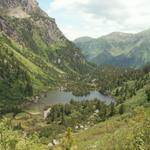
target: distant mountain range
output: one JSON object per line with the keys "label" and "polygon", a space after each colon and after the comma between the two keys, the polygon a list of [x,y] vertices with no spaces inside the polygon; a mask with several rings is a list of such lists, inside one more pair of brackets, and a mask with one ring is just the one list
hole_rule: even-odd
{"label": "distant mountain range", "polygon": [[87,59],[88,60],[99,65],[102,64],[111,64],[115,66],[128,67],[138,68],[150,62],[150,29],[136,34],[123,33],[119,32],[114,32],[108,35],[100,37],[101,38],[82,37],[75,40],[74,42],[78,48],[79,47],[82,51],[82,52]]}

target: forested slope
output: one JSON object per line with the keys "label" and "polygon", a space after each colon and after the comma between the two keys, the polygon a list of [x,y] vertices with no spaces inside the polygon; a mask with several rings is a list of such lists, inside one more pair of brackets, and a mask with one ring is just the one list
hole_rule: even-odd
{"label": "forested slope", "polygon": [[64,79],[71,75],[78,76],[86,74],[92,67],[88,64],[82,55],[79,49],[64,36],[57,26],[54,19],[49,17],[44,11],[39,8],[38,3],[34,0],[23,0],[25,1],[17,0],[12,1],[8,0],[1,0],[0,3],[0,50],[1,54],[0,57],[1,67],[0,78],[1,85],[0,96],[0,101],[11,99],[22,100],[28,97],[34,95],[38,95],[42,91],[59,86],[59,82]]}

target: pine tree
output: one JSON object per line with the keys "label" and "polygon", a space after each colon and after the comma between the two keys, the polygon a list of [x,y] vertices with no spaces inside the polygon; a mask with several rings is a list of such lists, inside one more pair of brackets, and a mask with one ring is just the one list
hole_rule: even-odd
{"label": "pine tree", "polygon": [[73,146],[74,140],[73,140],[71,128],[68,128],[63,139],[62,140],[62,144],[63,150],[69,150],[73,149]]}
{"label": "pine tree", "polygon": [[150,101],[150,88],[146,89],[145,94],[146,92],[147,97],[147,101]]}
{"label": "pine tree", "polygon": [[113,116],[115,112],[114,104],[115,103],[111,102],[110,107],[110,116]]}
{"label": "pine tree", "polygon": [[121,116],[124,112],[124,104],[121,104],[119,109],[119,113]]}

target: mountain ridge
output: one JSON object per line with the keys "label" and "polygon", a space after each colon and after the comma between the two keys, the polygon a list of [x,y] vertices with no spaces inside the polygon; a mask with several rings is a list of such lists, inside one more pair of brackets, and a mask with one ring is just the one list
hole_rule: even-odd
{"label": "mountain ridge", "polygon": [[[0,77],[0,103],[5,104],[10,103],[17,103],[27,99],[32,96],[39,95],[41,91],[43,91],[60,86],[61,82],[73,75],[77,76],[81,76],[83,75],[92,68],[85,59],[78,48],[70,41],[66,38],[57,26],[54,19],[50,17],[42,10],[40,8],[35,0],[13,0],[15,1],[7,0],[1,0],[0,3],[1,8],[0,9],[0,65],[1,72]],[[0,108],[4,108],[3,104]],[[32,88],[31,92],[28,91]],[[6,68],[3,71],[2,68]],[[11,93],[16,93],[15,95]]]}
{"label": "mountain ridge", "polygon": [[[83,55],[90,61],[95,63],[95,61],[98,65],[103,64],[111,63],[112,64],[115,66],[122,66],[129,67],[133,67],[135,68],[140,67],[145,64],[150,62],[150,58],[149,56],[150,48],[149,50],[150,43],[149,39],[150,35],[150,29],[134,34],[119,32],[113,32],[107,35],[94,39],[90,40],[87,42],[82,42],[82,36],[80,39],[76,39],[74,42],[78,48],[79,47],[82,51]],[[107,51],[113,58],[112,62],[108,62],[100,60],[101,57],[103,57],[102,52],[105,52],[103,51]],[[130,63],[128,63],[128,60],[130,60],[132,59],[134,60]],[[120,59],[120,55],[121,56],[123,60]],[[140,63],[136,64],[139,60]],[[139,53],[141,54],[139,57]],[[124,54],[124,58],[122,57]],[[125,60],[126,58],[126,61],[122,61]],[[120,61],[118,59],[119,57]]]}

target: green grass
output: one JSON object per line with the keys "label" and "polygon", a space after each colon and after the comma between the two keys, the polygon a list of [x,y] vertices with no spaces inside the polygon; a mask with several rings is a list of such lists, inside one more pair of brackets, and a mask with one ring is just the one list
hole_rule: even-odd
{"label": "green grass", "polygon": [[[110,150],[117,149],[115,150],[125,149],[129,149],[128,145],[131,141],[133,137],[133,135],[134,129],[142,125],[146,116],[144,111],[148,111],[142,107],[137,109],[132,113],[125,114],[121,116],[116,116],[111,118],[104,122],[98,124],[84,131],[80,131],[80,132],[74,135],[76,143],[78,147],[78,150]],[[150,108],[150,107],[148,108],[149,110]]]}
{"label": "green grass", "polygon": [[[143,88],[137,91],[135,96],[132,97],[126,100],[124,103],[125,112],[129,112],[134,111],[132,110],[138,106],[140,106],[144,105],[147,101],[147,97],[145,93],[145,90],[148,85]],[[119,104],[116,108],[117,113],[118,111],[120,106]]]}
{"label": "green grass", "polygon": [[[82,130],[78,133],[74,134],[74,136],[78,150],[122,150],[120,149],[127,150],[131,150],[135,149],[134,140],[138,140],[135,138],[140,138],[135,134],[140,134],[139,130],[139,128],[142,133],[143,131],[146,118],[150,118],[150,105],[147,101],[147,97],[145,93],[145,89],[150,85],[148,84],[141,89],[136,92],[136,95],[128,99],[123,103],[124,105],[124,114],[122,115],[117,114],[114,116],[105,121],[95,125],[86,130]],[[149,148],[150,146],[145,143],[143,146],[145,147],[144,150],[148,150],[148,146]],[[130,81],[132,82],[127,82],[130,87],[134,86],[134,82]],[[118,113],[120,105],[119,104],[116,108],[116,113]]]}

